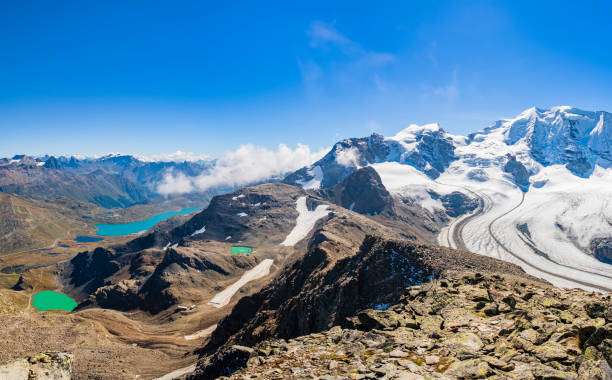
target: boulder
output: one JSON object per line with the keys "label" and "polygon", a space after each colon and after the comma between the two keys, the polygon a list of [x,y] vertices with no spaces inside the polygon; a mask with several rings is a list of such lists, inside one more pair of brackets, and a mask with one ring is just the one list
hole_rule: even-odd
{"label": "boulder", "polygon": [[70,380],[71,378],[73,355],[62,352],[45,352],[32,357],[16,360],[12,362],[0,365],[0,379],[15,380],[28,380],[32,379],[41,380]]}
{"label": "boulder", "polygon": [[473,359],[452,363],[445,373],[445,375],[449,375],[459,379],[479,379],[486,378],[494,374],[493,370],[491,368],[487,362],[479,359]]}

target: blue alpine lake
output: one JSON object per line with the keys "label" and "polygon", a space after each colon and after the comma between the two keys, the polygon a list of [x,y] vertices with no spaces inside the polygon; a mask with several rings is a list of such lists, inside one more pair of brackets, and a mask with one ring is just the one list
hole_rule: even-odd
{"label": "blue alpine lake", "polygon": [[74,239],[76,242],[83,243],[97,242],[105,239],[102,238],[89,236],[88,236],[78,236]]}
{"label": "blue alpine lake", "polygon": [[101,236],[117,236],[133,234],[148,230],[158,223],[171,217],[177,215],[182,215],[191,213],[201,208],[196,207],[186,208],[181,210],[162,213],[145,220],[137,222],[120,224],[98,224],[94,225],[98,228],[96,235]]}

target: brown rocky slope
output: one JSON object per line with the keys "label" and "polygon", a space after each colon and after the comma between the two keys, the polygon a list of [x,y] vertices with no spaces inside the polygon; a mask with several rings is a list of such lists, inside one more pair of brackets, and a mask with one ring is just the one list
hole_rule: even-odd
{"label": "brown rocky slope", "polygon": [[203,359],[193,379],[205,379],[227,374],[233,379],[529,379],[612,379],[612,303],[609,295],[557,288],[513,274],[482,274],[478,272],[448,271],[442,278],[406,288],[399,300],[385,310],[364,309],[330,329],[291,339],[268,339],[250,347],[235,345],[225,347],[212,356]]}
{"label": "brown rocky slope", "polygon": [[[520,317],[522,311],[528,311],[536,305],[529,299],[542,300],[544,307],[541,312],[534,309],[539,319],[531,330],[540,332],[540,324],[554,321],[551,316],[565,308],[571,308],[566,319],[585,314],[584,308],[574,303],[581,299],[602,302],[604,316],[608,297],[582,291],[557,289],[526,274],[518,266],[475,254],[407,241],[396,241],[366,235],[360,248],[344,249],[341,236],[330,234],[325,224],[311,237],[309,251],[303,258],[281,272],[274,281],[257,293],[240,299],[229,316],[222,320],[201,352],[201,359],[197,370],[190,378],[207,379],[229,374],[243,367],[255,353],[241,347],[253,347],[266,340],[298,338],[307,334],[325,332],[333,327],[347,329],[384,329],[402,327],[401,333],[411,330],[411,340],[427,339],[429,349],[445,345],[448,339],[447,332],[460,333],[474,330],[479,333],[497,331],[486,338],[492,343],[501,326],[522,332],[518,327],[501,321]],[[448,364],[481,357],[486,353],[478,351],[470,357],[457,356],[455,351],[449,350],[455,353],[431,351],[432,355],[443,356]],[[419,301],[406,306],[414,289],[438,289],[420,292]],[[549,336],[537,338],[539,343],[546,342],[556,330],[556,324]],[[571,363],[564,359],[559,370],[569,370]],[[331,373],[327,370],[312,372],[317,376]],[[392,320],[381,324],[375,321],[380,318]],[[465,271],[472,272],[470,276],[456,275]],[[597,322],[601,327],[608,323],[604,319]],[[346,359],[348,365],[353,360],[349,355]],[[569,335],[552,342],[564,341]],[[529,322],[533,317],[529,315],[524,317]],[[421,355],[429,351],[418,350]],[[462,378],[454,375],[448,378]]]}

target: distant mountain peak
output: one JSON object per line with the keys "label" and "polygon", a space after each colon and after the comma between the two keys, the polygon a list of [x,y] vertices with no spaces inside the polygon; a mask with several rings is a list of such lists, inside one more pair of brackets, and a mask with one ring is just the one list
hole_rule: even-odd
{"label": "distant mountain peak", "polygon": [[[335,144],[330,152],[321,160],[286,177],[285,182],[297,185],[319,186],[323,188],[330,188],[359,168],[381,162],[396,162],[413,166],[434,180],[452,163],[459,158],[454,151],[459,147],[470,157],[474,165],[496,162],[502,165],[507,163],[507,153],[516,158],[511,167],[535,166],[564,165],[576,176],[588,177],[597,165],[605,168],[612,167],[612,114],[600,111],[585,111],[572,106],[554,106],[548,109],[533,107],[525,110],[514,118],[498,120],[488,127],[465,137],[448,134],[437,122],[423,125],[412,124],[390,137],[374,134],[368,137],[344,139]],[[526,189],[525,174],[521,169],[521,181]],[[477,158],[483,156],[482,161]]]}
{"label": "distant mountain peak", "polygon": [[437,122],[423,125],[412,124],[398,132],[395,136],[389,138],[391,139],[398,140],[412,140],[424,134],[439,133],[446,133]]}
{"label": "distant mountain peak", "polygon": [[601,111],[586,111],[570,106],[558,106],[547,109],[531,108],[523,112],[513,119],[500,120],[491,127],[485,133],[500,129],[504,136],[506,144],[511,145],[523,143],[529,148],[529,153],[536,161],[545,166],[556,164],[565,165],[574,174],[583,177],[590,175],[596,165],[604,167],[610,167],[612,163],[612,133],[611,114]]}

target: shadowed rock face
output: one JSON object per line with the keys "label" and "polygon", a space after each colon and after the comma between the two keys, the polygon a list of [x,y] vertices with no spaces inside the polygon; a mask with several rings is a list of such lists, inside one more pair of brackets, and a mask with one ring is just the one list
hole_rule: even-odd
{"label": "shadowed rock face", "polygon": [[507,157],[508,160],[503,169],[506,172],[512,174],[513,180],[523,191],[527,191],[530,185],[529,180],[530,175],[529,173],[523,164],[517,161],[515,156],[508,154]]}
{"label": "shadowed rock face", "polygon": [[43,166],[46,168],[53,169],[59,169],[61,168],[61,164],[59,162],[55,157],[51,156],[45,163]]}
{"label": "shadowed rock face", "polygon": [[[442,203],[445,208],[447,215],[451,217],[456,217],[475,210],[478,206],[478,200],[470,197],[463,193],[459,192],[452,192],[452,193],[443,195],[439,197]],[[434,195],[430,194],[432,198],[436,199]]]}
{"label": "shadowed rock face", "polygon": [[591,245],[591,250],[593,254],[598,260],[612,264],[612,238],[598,238],[592,240]]}
{"label": "shadowed rock face", "polygon": [[[433,267],[420,260],[417,253],[404,251],[402,254],[395,250],[396,246],[387,246],[373,238],[368,238],[355,256],[335,261],[333,255],[324,249],[314,249],[288,269],[273,284],[251,297],[246,297],[241,300],[229,316],[220,323],[205,350],[212,351],[228,341],[238,344],[250,345],[266,337],[277,336],[287,338],[325,329],[335,324],[342,323],[358,309],[393,302],[402,294],[397,291],[409,285],[422,282],[434,275]],[[271,328],[263,333],[259,331],[263,324]]]}
{"label": "shadowed rock face", "polygon": [[439,177],[442,172],[447,168],[452,161],[456,159],[454,152],[455,148],[451,140],[445,136],[445,132],[442,130],[428,134],[423,134],[418,144],[418,149],[413,152],[408,160],[408,163],[414,164],[429,176],[434,179]]}
{"label": "shadowed rock face", "polygon": [[358,170],[347,177],[342,181],[334,186],[332,190],[334,194],[336,203],[343,207],[362,214],[378,214],[393,201],[391,196],[382,183],[380,176],[373,168],[368,166]]}
{"label": "shadowed rock face", "polygon": [[413,137],[417,147],[409,151],[397,140],[387,139],[376,133],[364,138],[352,138],[339,141],[333,147],[323,158],[312,165],[301,169],[286,176],[283,182],[294,185],[302,185],[316,178],[315,168],[319,171],[320,189],[330,189],[361,167],[380,162],[398,162],[411,165],[422,171],[430,177],[435,179],[457,158],[454,153],[455,147],[452,140],[440,127],[439,129],[424,129],[416,132]]}
{"label": "shadowed rock face", "polygon": [[[313,190],[313,193],[318,196],[352,211],[365,215],[388,227],[398,230],[402,230],[408,228],[406,238],[411,235],[411,239],[418,237],[428,241],[433,241],[440,228],[447,220],[443,213],[431,213],[423,208],[411,199],[391,194],[384,186],[378,173],[370,166],[366,166],[355,171],[330,189]],[[472,200],[466,197],[466,206]]]}
{"label": "shadowed rock face", "polygon": [[[383,136],[375,133],[368,137],[344,139],[336,143],[330,151],[323,158],[312,165],[312,167],[319,167],[322,174],[320,188],[325,189],[332,187],[345,178],[360,167],[376,162],[384,161],[389,153],[389,148]],[[288,184],[299,185],[314,178],[314,174],[310,168],[306,167],[288,175],[283,181]],[[350,156],[347,156],[347,151]]]}
{"label": "shadowed rock face", "polygon": [[92,291],[103,285],[106,278],[117,272],[120,268],[120,264],[115,259],[115,255],[112,251],[102,248],[97,248],[90,252],[81,252],[70,261],[72,270],[70,283],[76,287],[85,286],[85,292]]}

